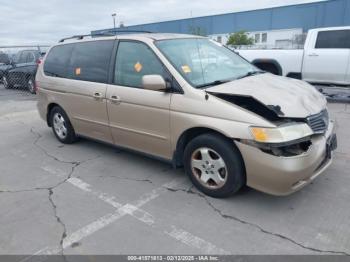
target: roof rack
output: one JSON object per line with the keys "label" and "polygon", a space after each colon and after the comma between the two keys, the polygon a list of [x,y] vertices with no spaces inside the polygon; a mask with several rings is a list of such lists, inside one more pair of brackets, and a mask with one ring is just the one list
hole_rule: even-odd
{"label": "roof rack", "polygon": [[122,30],[115,29],[111,30],[108,32],[105,33],[112,33],[112,31],[114,35],[115,34],[119,32],[122,33],[152,33],[154,32],[143,30]]}
{"label": "roof rack", "polygon": [[107,36],[113,36],[114,34],[105,33],[101,34],[103,33],[99,33],[97,34],[93,34],[95,35],[90,34],[82,35],[76,35],[59,40],[59,43],[61,43],[67,40],[74,39],[81,40],[85,38],[83,37],[90,37]]}
{"label": "roof rack", "polygon": [[67,40],[74,39],[81,40],[85,38],[86,37],[94,37],[111,36],[115,36],[119,34],[117,33],[153,33],[149,31],[137,30],[112,30],[112,31],[101,33],[92,34],[80,35],[76,35],[59,40],[59,43],[61,43]]}

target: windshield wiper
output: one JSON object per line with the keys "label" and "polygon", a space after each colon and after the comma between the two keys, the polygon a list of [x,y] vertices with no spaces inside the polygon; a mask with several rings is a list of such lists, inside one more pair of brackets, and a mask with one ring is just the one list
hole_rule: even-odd
{"label": "windshield wiper", "polygon": [[233,80],[217,80],[212,82],[199,85],[196,86],[197,88],[201,88],[213,86],[223,84],[231,81]]}
{"label": "windshield wiper", "polygon": [[237,78],[238,79],[240,79],[256,75],[261,74],[267,73],[264,71],[250,71],[244,75]]}
{"label": "windshield wiper", "polygon": [[251,71],[244,75],[237,78],[221,80],[216,80],[212,82],[207,83],[195,86],[197,87],[195,88],[201,88],[213,86],[222,84],[230,82],[235,80],[240,79],[251,76],[259,74],[267,73],[265,71],[261,71],[256,70],[258,71]]}

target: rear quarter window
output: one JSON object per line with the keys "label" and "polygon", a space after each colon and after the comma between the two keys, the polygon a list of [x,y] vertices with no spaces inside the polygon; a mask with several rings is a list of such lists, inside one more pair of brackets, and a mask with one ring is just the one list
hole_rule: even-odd
{"label": "rear quarter window", "polygon": [[108,40],[101,40],[99,41],[88,42],[78,43],[74,44],[74,48],[72,54],[69,67],[69,71],[68,76],[73,79],[94,82],[107,83],[109,67],[112,51],[114,45],[114,41]]}
{"label": "rear quarter window", "polygon": [[44,67],[44,73],[48,76],[67,78],[68,68],[69,63],[71,56],[73,48],[73,44],[68,44],[70,45],[63,45],[57,46],[52,48],[48,54],[45,60]]}

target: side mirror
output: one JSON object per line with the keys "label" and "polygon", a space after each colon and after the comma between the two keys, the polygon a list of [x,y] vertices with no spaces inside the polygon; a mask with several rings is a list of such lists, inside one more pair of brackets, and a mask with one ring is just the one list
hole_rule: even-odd
{"label": "side mirror", "polygon": [[142,77],[142,85],[144,89],[156,91],[163,91],[167,90],[167,86],[166,82],[162,76],[160,75],[146,75]]}

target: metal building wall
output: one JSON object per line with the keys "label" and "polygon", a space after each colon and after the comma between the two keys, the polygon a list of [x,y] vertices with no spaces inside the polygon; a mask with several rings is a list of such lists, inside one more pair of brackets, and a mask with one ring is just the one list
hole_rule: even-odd
{"label": "metal building wall", "polygon": [[[302,28],[306,31],[312,28],[323,27],[350,25],[350,0],[329,0],[327,1],[281,7],[258,10],[202,17],[146,24],[142,25],[128,26],[122,29],[135,30],[143,30],[155,32],[186,33],[191,33],[191,27],[199,27],[203,29],[207,35],[229,33],[242,30],[247,31],[276,30],[277,29]],[[109,31],[114,29],[104,29],[91,32],[94,34]]]}

